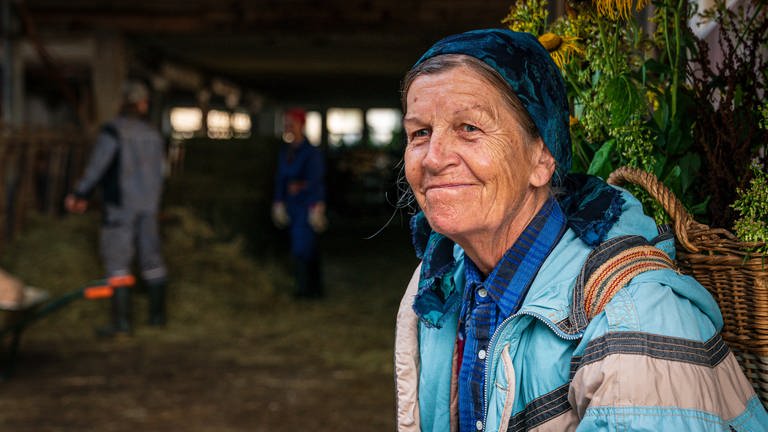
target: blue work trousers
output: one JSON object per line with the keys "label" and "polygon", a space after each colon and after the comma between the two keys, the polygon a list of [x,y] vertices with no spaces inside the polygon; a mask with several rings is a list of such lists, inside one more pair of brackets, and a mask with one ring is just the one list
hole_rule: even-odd
{"label": "blue work trousers", "polygon": [[296,203],[291,203],[290,200],[287,204],[287,211],[291,219],[290,230],[291,250],[291,254],[298,259],[306,261],[312,261],[318,259],[318,246],[317,235],[308,222],[309,210],[309,206]]}

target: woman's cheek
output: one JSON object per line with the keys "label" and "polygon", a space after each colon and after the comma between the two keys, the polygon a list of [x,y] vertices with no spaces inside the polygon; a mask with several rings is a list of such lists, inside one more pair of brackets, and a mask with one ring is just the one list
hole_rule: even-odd
{"label": "woman's cheek", "polygon": [[418,153],[418,149],[411,148],[407,148],[404,155],[404,163],[406,179],[411,187],[414,191],[418,188],[418,184],[421,178],[420,165]]}
{"label": "woman's cheek", "polygon": [[488,137],[485,142],[486,151],[489,159],[497,161],[506,160],[510,157],[513,147],[517,144],[512,141],[508,135],[502,134],[495,134]]}

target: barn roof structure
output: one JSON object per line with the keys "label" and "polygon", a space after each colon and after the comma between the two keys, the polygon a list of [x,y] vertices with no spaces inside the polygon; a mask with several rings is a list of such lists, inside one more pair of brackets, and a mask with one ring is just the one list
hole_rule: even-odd
{"label": "barn roof structure", "polygon": [[[218,86],[214,93],[236,88],[254,95],[258,102],[271,101],[323,105],[342,104],[397,106],[399,80],[408,68],[429,45],[445,35],[481,27],[499,27],[511,4],[510,0],[325,0],[125,0],[105,1],[83,0],[3,0],[3,7],[8,17],[4,26],[4,45],[14,50],[10,57],[4,53],[4,63],[15,64],[8,70],[27,71],[27,88],[30,82],[57,88],[56,74],[71,86],[89,87],[94,96],[98,120],[104,119],[113,108],[114,89],[120,78],[129,73],[144,75],[175,94]],[[14,92],[6,83],[6,93]]]}

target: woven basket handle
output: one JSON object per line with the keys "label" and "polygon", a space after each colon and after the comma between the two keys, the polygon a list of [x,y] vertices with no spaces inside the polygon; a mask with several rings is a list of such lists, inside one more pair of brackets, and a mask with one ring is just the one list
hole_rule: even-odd
{"label": "woven basket handle", "polygon": [[672,220],[674,225],[674,229],[678,242],[688,251],[692,253],[699,252],[700,249],[691,242],[688,237],[688,229],[695,225],[699,225],[685,208],[679,199],[662,183],[652,174],[636,168],[626,167],[620,167],[611,173],[607,180],[608,184],[619,185],[626,183],[636,184],[644,189],[655,199],[660,203]]}

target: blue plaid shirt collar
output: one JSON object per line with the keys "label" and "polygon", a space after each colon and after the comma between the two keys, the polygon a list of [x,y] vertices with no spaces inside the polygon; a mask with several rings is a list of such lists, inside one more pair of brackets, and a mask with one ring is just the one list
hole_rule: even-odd
{"label": "blue plaid shirt collar", "polygon": [[[465,287],[470,285],[468,281],[461,287],[456,287],[454,283],[456,272],[465,267],[465,277],[475,276],[478,283],[483,281],[479,271],[469,259],[464,259],[464,266],[459,266],[454,257],[454,242],[441,234],[432,231],[423,212],[418,212],[410,221],[413,244],[417,255],[422,261],[418,290],[413,305],[413,310],[426,326],[440,328],[445,318],[462,306],[462,297]],[[541,262],[537,263],[532,259],[523,260],[527,254],[526,250],[534,246],[531,258],[537,255],[542,256],[542,248],[550,239],[554,245],[566,229],[566,218],[557,200],[550,198],[486,280],[491,298],[498,304],[505,316],[512,314],[549,251],[541,257]],[[518,288],[523,279],[529,279],[524,288],[518,292],[506,290],[511,283]],[[543,237],[538,239],[541,231],[548,222],[550,226]]]}
{"label": "blue plaid shirt collar", "polygon": [[491,338],[503,321],[519,309],[526,294],[541,266],[566,230],[565,218],[558,204],[554,199],[549,199],[485,280],[475,264],[468,258],[464,258],[464,269],[465,283],[462,296],[460,317],[461,321],[458,338],[463,347],[461,366],[459,372],[459,431],[474,431],[484,418],[483,403],[486,358]]}
{"label": "blue plaid shirt collar", "polygon": [[489,296],[500,310],[503,317],[510,316],[518,310],[523,299],[545,259],[562,236],[566,228],[566,220],[560,207],[554,199],[550,198],[521,234],[515,243],[504,255],[500,261],[484,281],[481,273],[474,263],[469,259],[465,259],[465,269],[466,287],[472,286],[472,282],[477,283],[482,283],[487,290]]}

